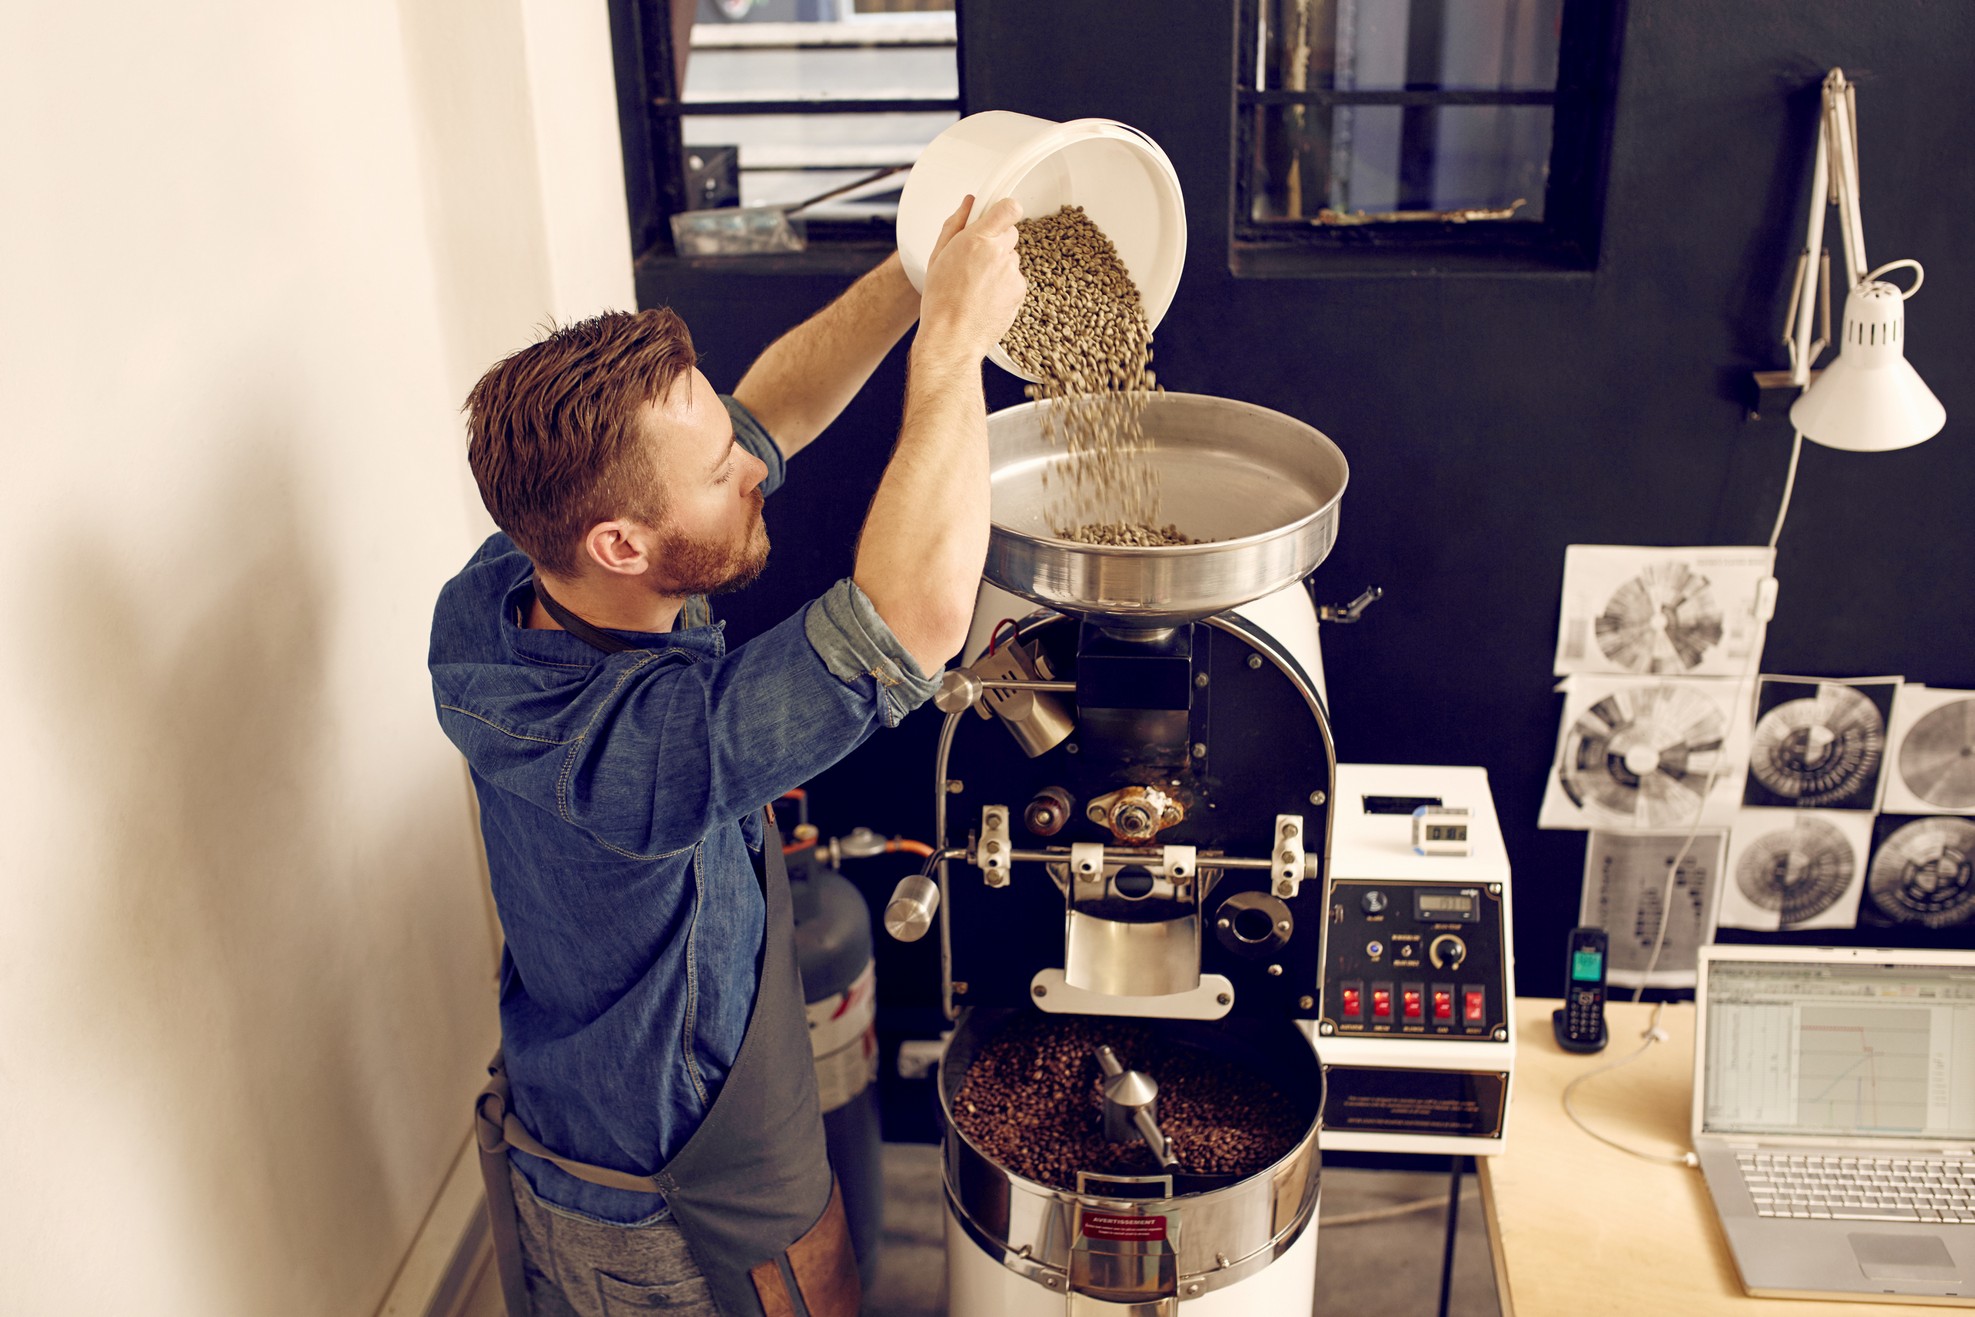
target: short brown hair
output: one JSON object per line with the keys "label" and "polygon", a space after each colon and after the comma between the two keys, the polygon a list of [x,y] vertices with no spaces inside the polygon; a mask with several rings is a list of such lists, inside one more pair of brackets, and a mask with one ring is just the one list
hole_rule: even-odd
{"label": "short brown hair", "polygon": [[567,576],[578,570],[582,537],[595,524],[623,515],[656,525],[664,509],[652,505],[655,476],[651,452],[638,421],[642,407],[665,396],[676,380],[694,367],[697,357],[686,324],[669,308],[636,312],[610,312],[552,330],[546,338],[507,357],[485,373],[467,398],[470,466],[491,518],[536,565]]}

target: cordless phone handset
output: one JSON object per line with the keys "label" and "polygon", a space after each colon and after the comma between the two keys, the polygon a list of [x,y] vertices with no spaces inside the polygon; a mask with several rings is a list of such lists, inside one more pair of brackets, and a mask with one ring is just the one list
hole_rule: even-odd
{"label": "cordless phone handset", "polygon": [[1605,1018],[1607,933],[1598,927],[1578,927],[1571,932],[1568,942],[1564,1006],[1553,1012],[1553,1030],[1560,1046],[1572,1052],[1594,1052],[1604,1048],[1608,1040]]}

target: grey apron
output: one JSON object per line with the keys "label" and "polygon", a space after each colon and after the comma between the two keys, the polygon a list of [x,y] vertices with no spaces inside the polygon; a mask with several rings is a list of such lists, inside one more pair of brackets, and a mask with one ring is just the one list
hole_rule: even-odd
{"label": "grey apron", "polygon": [[[861,1298],[857,1267],[841,1199],[828,1164],[794,940],[791,895],[778,832],[769,811],[757,873],[767,908],[758,995],[739,1052],[707,1116],[682,1149],[654,1174],[642,1176],[572,1161],[542,1146],[509,1111],[506,1072],[497,1053],[488,1086],[476,1099],[475,1124],[504,1294],[511,1317],[526,1317],[528,1307],[507,1151],[510,1147],[535,1155],[588,1182],[635,1192],[662,1194],[725,1317],[855,1317]],[[536,583],[537,596],[566,630],[607,653],[630,647],[563,610]]]}

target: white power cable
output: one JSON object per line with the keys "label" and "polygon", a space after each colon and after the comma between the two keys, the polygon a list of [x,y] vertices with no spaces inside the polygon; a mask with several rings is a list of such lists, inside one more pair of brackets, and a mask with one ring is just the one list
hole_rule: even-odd
{"label": "white power cable", "polygon": [[1658,1043],[1671,1037],[1659,1024],[1665,1003],[1658,1003],[1648,1028],[1643,1035],[1645,1041],[1637,1050],[1620,1059],[1588,1071],[1571,1081],[1562,1092],[1562,1105],[1567,1117],[1590,1137],[1629,1155],[1652,1162],[1695,1167],[1699,1166],[1698,1157],[1690,1150],[1678,1154],[1637,1149],[1592,1129],[1571,1105],[1573,1092],[1591,1078],[1614,1071],[1636,1060]]}
{"label": "white power cable", "polygon": [[[1712,793],[1722,766],[1719,759],[1706,779],[1694,822],[1670,865],[1661,894],[1658,924],[1650,957],[1633,992],[1632,1002],[1638,1003],[1662,953],[1670,913],[1670,906],[1680,867],[1690,853],[1702,827],[1706,803]],[[1785,481],[1778,512],[1767,545],[1773,552],[1777,547],[1790,507],[1803,444],[1802,430],[1795,430]],[[1738,683],[1745,684],[1754,677],[1760,662],[1761,648],[1757,646],[1738,678]],[[1766,628],[1769,616],[1759,618]],[[1773,611],[1773,595],[1769,595],[1772,602],[1768,611]]]}
{"label": "white power cable", "polygon": [[1330,1216],[1321,1217],[1319,1223],[1321,1229],[1332,1229],[1387,1220],[1435,1209],[1447,1209],[1448,1197],[1443,1194],[1433,1197],[1413,1200],[1386,1207]]}
{"label": "white power cable", "polygon": [[1777,547],[1787,514],[1789,510],[1802,449],[1803,437],[1801,430],[1795,430],[1785,483],[1777,516],[1768,541],[1768,547],[1773,550]]}
{"label": "white power cable", "polygon": [[[1695,1167],[1699,1158],[1690,1150],[1677,1155],[1635,1149],[1591,1129],[1571,1106],[1573,1090],[1595,1076],[1615,1071],[1644,1055],[1652,1046],[1670,1037],[1660,1024],[1666,1003],[1657,1003],[1641,1047],[1624,1057],[1579,1075],[1562,1090],[1562,1106],[1568,1118],[1589,1136],[1620,1151],[1644,1160]],[[1632,1001],[1638,1004],[1663,952],[1672,899],[1680,869],[1703,828],[1704,811],[1723,766],[1718,758],[1702,787],[1694,821],[1668,868],[1659,903],[1659,915],[1652,950],[1633,992]],[[1778,513],[1766,547],[1776,550],[1790,507],[1804,439],[1800,429],[1795,432]],[[1742,685],[1752,679],[1760,663],[1761,647],[1756,647],[1737,682]],[[1760,618],[1766,627],[1769,616]]]}

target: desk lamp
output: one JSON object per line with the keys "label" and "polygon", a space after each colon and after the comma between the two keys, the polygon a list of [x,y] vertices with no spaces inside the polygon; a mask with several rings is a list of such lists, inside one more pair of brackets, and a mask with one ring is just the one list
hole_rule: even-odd
{"label": "desk lamp", "polygon": [[[1854,86],[1834,67],[1824,80],[1810,215],[1786,324],[1790,323],[1791,385],[1804,391],[1790,408],[1790,420],[1801,435],[1828,447],[1854,451],[1885,451],[1912,446],[1937,434],[1945,424],[1945,409],[1904,356],[1904,300],[1919,289],[1925,274],[1917,260],[1898,260],[1867,271],[1860,214]],[[1837,205],[1848,288],[1838,358],[1813,381],[1811,366],[1830,340],[1830,263],[1823,241],[1827,205]],[[1903,266],[1914,270],[1914,283],[1904,291],[1878,277]],[[1811,340],[1814,302],[1823,308],[1818,338]]]}

